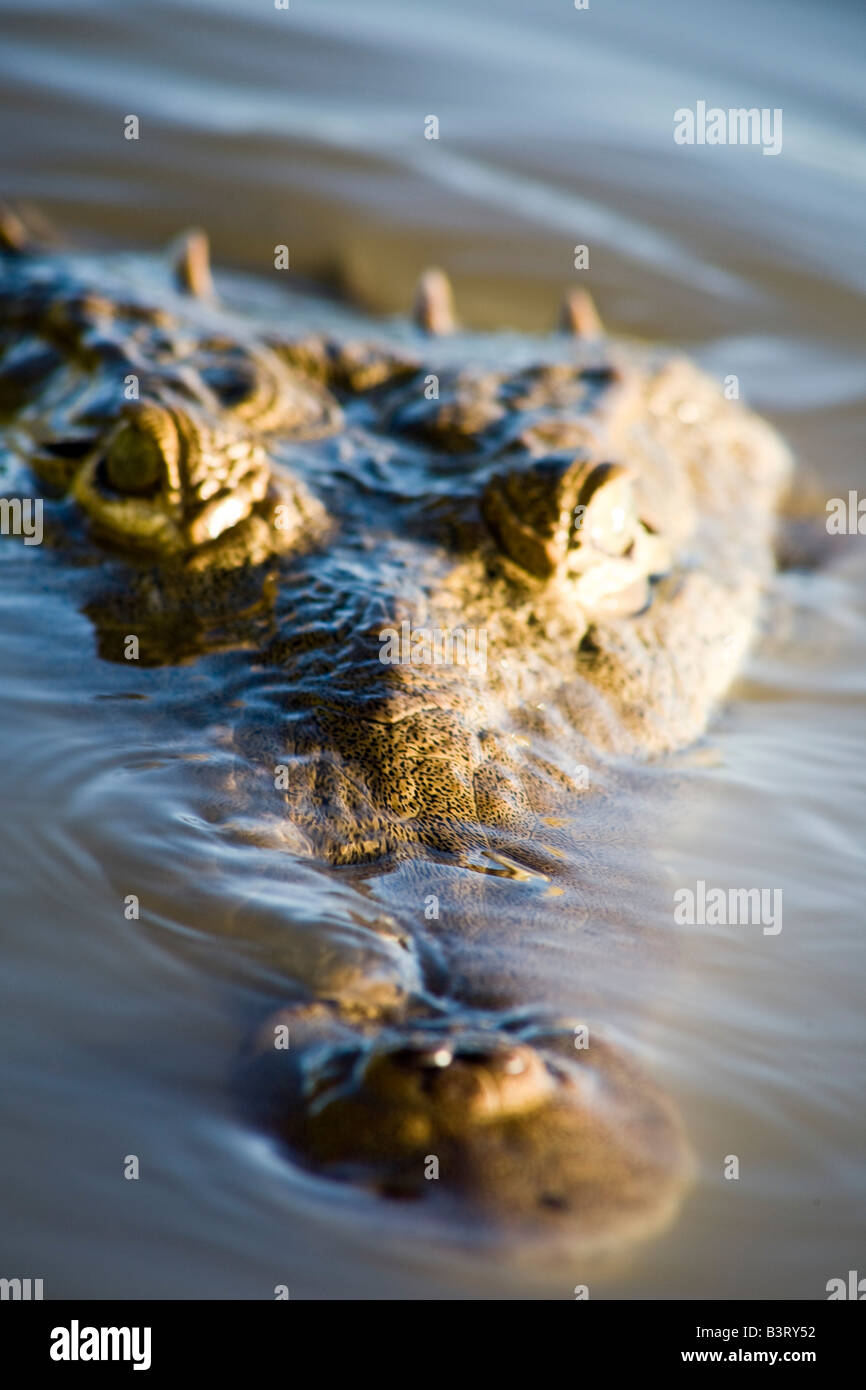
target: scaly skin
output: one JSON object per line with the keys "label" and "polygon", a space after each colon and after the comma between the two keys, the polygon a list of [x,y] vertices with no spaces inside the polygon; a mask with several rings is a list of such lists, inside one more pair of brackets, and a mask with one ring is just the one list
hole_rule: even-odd
{"label": "scaly skin", "polygon": [[[562,1006],[579,998],[569,981],[555,999],[533,986],[533,943],[570,929],[593,900],[592,829],[608,812],[605,795],[576,780],[575,768],[592,767],[594,787],[611,783],[611,755],[637,760],[685,746],[701,734],[751,641],[771,558],[772,517],[790,462],[777,436],[687,363],[608,341],[586,298],[571,301],[564,319],[572,335],[542,342],[478,339],[456,330],[447,282],[433,273],[419,287],[415,331],[397,327],[384,345],[241,320],[216,308],[200,239],[181,248],[178,295],[139,270],[95,291],[85,265],[9,252],[0,286],[0,401],[9,445],[69,500],[86,528],[84,546],[102,545],[113,581],[89,603],[104,655],[117,659],[120,632],[143,631],[143,659],[165,662],[225,643],[252,650],[232,737],[250,774],[233,788],[234,803],[290,848],[361,875],[387,869],[399,884],[389,908],[413,901],[407,946],[393,949],[393,978],[337,967],[258,1034],[242,1076],[298,1161],[327,1176],[418,1199],[500,1230],[564,1233],[572,1246],[593,1250],[657,1231],[675,1211],[690,1174],[689,1150],[673,1107],[623,1051],[594,1033],[582,1051]],[[487,665],[382,662],[383,633],[469,630],[486,635]],[[417,928],[417,905],[433,892],[447,907],[438,931]],[[287,1051],[273,1045],[282,1024],[292,1037]],[[527,968],[514,972],[515,942]]]}

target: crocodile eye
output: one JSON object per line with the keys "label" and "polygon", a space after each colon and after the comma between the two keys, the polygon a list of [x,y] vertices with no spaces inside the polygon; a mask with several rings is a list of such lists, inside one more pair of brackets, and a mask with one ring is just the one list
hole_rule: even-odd
{"label": "crocodile eye", "polygon": [[529,464],[493,476],[487,484],[482,500],[482,510],[503,551],[527,572],[541,579],[547,579],[554,574],[566,553],[570,537],[574,536],[574,518],[572,510],[581,478],[587,467],[585,458],[569,455],[531,460]]}
{"label": "crocodile eye", "polygon": [[105,462],[105,476],[111,487],[117,492],[138,495],[153,492],[162,478],[162,458],[158,445],[154,440],[128,428],[116,436],[110,447]]}
{"label": "crocodile eye", "polygon": [[176,458],[178,446],[177,435],[170,414],[157,406],[146,404],[130,414],[121,424],[110,441],[104,462],[104,473],[107,483],[116,491],[123,494],[141,495],[153,493],[165,480],[168,460]]}

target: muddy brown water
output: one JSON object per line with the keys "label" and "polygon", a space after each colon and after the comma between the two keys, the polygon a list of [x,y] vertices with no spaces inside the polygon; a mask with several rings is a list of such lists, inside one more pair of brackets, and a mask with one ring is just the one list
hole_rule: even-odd
{"label": "muddy brown water", "polygon": [[[634,888],[633,920],[678,936],[679,966],[656,979],[643,1053],[682,1111],[700,1161],[700,1178],[676,1225],[613,1270],[590,1270],[565,1258],[499,1261],[428,1231],[382,1223],[360,1196],[301,1175],[241,1122],[226,1085],[243,1013],[265,988],[279,990],[282,952],[256,951],[232,933],[240,920],[299,960],[330,942],[348,952],[364,946],[376,901],[299,864],[289,890],[259,852],[232,843],[207,821],[192,768],[210,751],[200,711],[231,665],[223,656],[178,669],[131,669],[98,660],[91,625],[47,572],[39,547],[0,545],[0,736],[2,921],[0,1275],[44,1278],[46,1296],[269,1298],[281,1283],[297,1298],[567,1297],[583,1281],[600,1297],[823,1298],[827,1279],[863,1266],[863,742],[866,687],[866,538],[840,538],[824,571],[778,576],[762,641],[702,745],[678,760],[675,813],[655,814],[651,788],[642,807],[647,851],[672,890],[667,904]],[[0,182],[6,195],[32,202],[83,246],[155,248],[193,221],[211,230],[216,262],[261,277],[273,304],[284,290],[272,267],[275,244],[289,245],[292,269],[385,314],[406,307],[417,271],[435,261],[453,273],[463,317],[473,327],[546,328],[564,285],[589,283],[614,329],[685,346],[780,426],[828,499],[864,487],[866,146],[862,91],[863,8],[792,0],[597,4],[582,12],[552,0],[445,0],[440,4],[293,0],[290,12],[250,0],[133,4],[0,3]],[[782,108],[783,151],[673,144],[673,111],[697,103]],[[673,927],[672,892],[696,884],[781,890],[784,928]],[[615,1013],[626,1027],[638,982],[618,981]],[[124,920],[122,890],[142,895],[142,920]],[[141,1180],[123,1181],[124,1155],[139,1155]],[[590,246],[590,271],[572,269],[574,245]],[[123,140],[126,115],[140,117],[140,141]],[[739,1181],[722,1178],[728,1154],[740,1157]],[[440,140],[424,140],[427,116],[438,116]]]}

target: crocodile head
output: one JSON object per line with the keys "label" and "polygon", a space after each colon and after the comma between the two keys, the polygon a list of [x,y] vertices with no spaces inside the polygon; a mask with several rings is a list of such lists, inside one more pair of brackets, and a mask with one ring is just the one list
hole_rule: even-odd
{"label": "crocodile head", "polygon": [[[132,630],[155,661],[185,654],[191,615],[209,629],[223,622],[221,572],[248,579],[251,559],[277,550],[279,488],[288,489],[286,537],[304,547],[325,514],[290,467],[318,478],[339,525],[300,565],[281,564],[272,611],[256,626],[255,601],[240,584],[230,640],[254,655],[231,686],[232,798],[250,790],[250,814],[290,825],[289,847],[341,866],[366,864],[436,969],[407,996],[347,1016],[350,991],[342,975],[312,1009],[289,1011],[293,1045],[284,1056],[266,1044],[268,1120],[310,1170],[509,1225],[564,1227],[592,1246],[658,1230],[687,1184],[688,1152],[672,1107],[619,1049],[594,1038],[584,1053],[500,1012],[548,1003],[488,945],[500,926],[540,955],[579,922],[583,894],[604,897],[607,863],[591,859],[594,790],[580,796],[569,769],[591,759],[603,802],[608,753],[652,755],[696,738],[735,671],[753,630],[769,561],[773,508],[789,462],[777,438],[690,366],[568,341],[506,369],[484,367],[484,345],[456,331],[413,368],[398,339],[392,352],[340,349],[318,336],[283,345],[169,309],[155,309],[12,272],[0,345],[0,411],[11,413],[36,468],[53,449],[93,530],[119,547],[158,557],[137,601],[146,623],[173,613],[183,641],[166,640],[131,620],[128,565],[104,649]],[[436,637],[385,652],[403,623],[425,634],[484,633],[486,661],[473,666],[436,656]],[[455,328],[440,280],[426,282],[418,312],[428,335]],[[443,910],[434,929],[425,915],[430,883]],[[185,279],[207,289],[201,267],[187,257]],[[140,385],[140,401],[120,399],[129,376]]]}

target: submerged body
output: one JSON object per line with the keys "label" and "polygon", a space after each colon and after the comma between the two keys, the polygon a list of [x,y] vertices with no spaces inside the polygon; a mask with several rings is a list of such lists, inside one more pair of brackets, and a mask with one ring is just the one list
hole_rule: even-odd
{"label": "submerged body", "polygon": [[[699,736],[752,641],[772,557],[773,514],[790,465],[778,436],[687,363],[594,336],[500,341],[457,332],[435,277],[419,293],[417,329],[376,327],[372,341],[292,328],[292,301],[278,321],[249,322],[210,303],[200,261],[186,248],[178,293],[122,268],[95,284],[92,263],[10,254],[0,280],[0,403],[7,443],[58,496],[53,539],[94,571],[87,602],[105,658],[121,660],[124,636],[137,633],[145,662],[183,660],[220,645],[250,653],[245,680],[225,716],[242,773],[228,791],[231,807],[294,853],[309,854],[362,881],[366,865],[391,865],[392,970],[328,970],[259,1032],[242,1076],[297,1160],[325,1175],[435,1204],[501,1229],[565,1231],[569,1240],[593,1248],[648,1234],[669,1219],[689,1179],[689,1150],[673,1107],[621,1048],[597,1034],[592,992],[570,980],[553,999],[534,986],[532,956],[591,915],[596,928],[586,950],[617,965],[631,922],[604,933],[607,884],[592,877],[592,826],[620,815],[611,787],[623,766],[685,746]],[[518,937],[528,968],[516,972],[495,942]]]}

